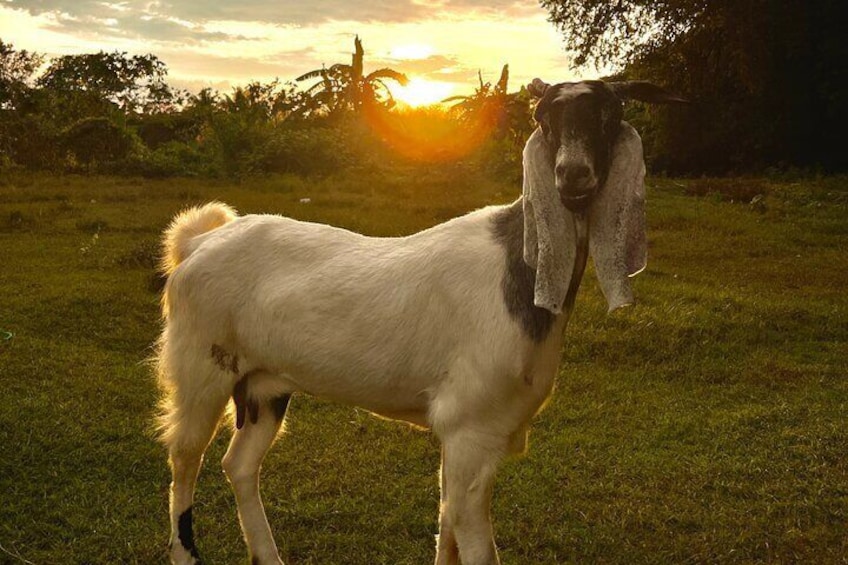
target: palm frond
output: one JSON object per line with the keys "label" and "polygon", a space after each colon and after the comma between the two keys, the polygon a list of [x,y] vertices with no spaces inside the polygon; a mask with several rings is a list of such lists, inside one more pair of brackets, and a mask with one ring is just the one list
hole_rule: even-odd
{"label": "palm frond", "polygon": [[328,69],[330,73],[343,72],[349,73],[352,71],[353,67],[350,65],[339,63],[333,65]]}
{"label": "palm frond", "polygon": [[329,71],[325,68],[320,68],[322,69],[317,69],[306,73],[300,76],[295,79],[297,81],[302,81],[311,79],[316,78],[322,77]]}
{"label": "palm frond", "polygon": [[326,87],[325,82],[321,81],[316,83],[310,87],[304,93],[308,94],[319,88],[324,87]]}
{"label": "palm frond", "polygon": [[409,82],[409,78],[404,73],[388,68],[384,68],[372,72],[365,77],[364,82],[370,82],[379,79],[391,79],[403,86],[407,85]]}

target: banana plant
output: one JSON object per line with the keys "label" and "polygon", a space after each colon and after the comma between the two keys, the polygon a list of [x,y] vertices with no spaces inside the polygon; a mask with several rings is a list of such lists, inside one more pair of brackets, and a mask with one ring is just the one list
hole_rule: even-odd
{"label": "banana plant", "polygon": [[321,79],[304,92],[311,102],[312,109],[323,108],[330,114],[336,114],[351,110],[358,113],[366,105],[381,105],[391,108],[395,103],[386,81],[391,80],[403,85],[408,84],[408,77],[403,73],[387,68],[380,69],[364,75],[364,51],[361,40],[355,36],[355,51],[352,56],[352,64],[337,64],[308,72],[296,78],[298,82],[315,79]]}

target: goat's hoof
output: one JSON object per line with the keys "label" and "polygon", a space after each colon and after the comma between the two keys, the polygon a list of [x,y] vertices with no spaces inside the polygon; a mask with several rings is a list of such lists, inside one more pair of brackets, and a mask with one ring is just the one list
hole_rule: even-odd
{"label": "goat's hoof", "polygon": [[200,557],[195,549],[191,551],[185,549],[181,544],[177,543],[172,546],[170,550],[170,560],[173,565],[203,565]]}

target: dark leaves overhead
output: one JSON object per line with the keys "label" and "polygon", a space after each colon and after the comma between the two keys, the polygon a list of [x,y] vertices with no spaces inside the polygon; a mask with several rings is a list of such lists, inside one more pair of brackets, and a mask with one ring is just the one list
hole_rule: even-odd
{"label": "dark leaves overhead", "polygon": [[848,57],[844,35],[844,3],[836,0],[659,0],[539,0],[563,34],[565,46],[574,53],[573,66],[589,63],[620,68],[618,79],[651,80],[694,102],[688,111],[632,108],[630,118],[637,122],[655,166],[673,172],[722,172],[760,169],[770,165],[817,167],[844,171],[848,163],[840,143],[842,124],[848,122],[848,79],[845,62]]}
{"label": "dark leaves overhead", "polygon": [[630,61],[647,50],[655,49],[674,40],[704,17],[707,1],[666,0],[657,2],[650,0],[540,0],[541,5],[550,12],[549,18],[563,33],[567,48],[576,54],[573,66],[581,66],[587,63],[602,66]]}

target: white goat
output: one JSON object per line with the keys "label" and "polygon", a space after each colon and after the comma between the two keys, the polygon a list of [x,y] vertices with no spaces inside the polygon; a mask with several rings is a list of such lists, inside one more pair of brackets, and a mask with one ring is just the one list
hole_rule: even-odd
{"label": "white goat", "polygon": [[[191,511],[195,482],[202,458],[231,397],[235,404],[236,430],[222,464],[237,498],[239,517],[253,563],[282,564],[258,493],[261,461],[278,433],[292,393],[303,393],[362,407],[381,415],[431,429],[442,442],[441,497],[436,564],[492,565],[498,563],[489,510],[495,471],[504,455],[524,452],[529,422],[550,394],[560,358],[562,336],[586,260],[586,238],[562,234],[576,259],[562,315],[534,305],[535,271],[524,262],[524,207],[521,200],[511,205],[487,207],[405,238],[371,238],[333,227],[267,215],[239,216],[220,202],[189,210],[176,218],[166,233],[164,267],[169,276],[162,303],[166,324],[159,343],[158,376],[163,396],[161,426],[173,473],[170,502],[172,562],[181,564],[200,562],[193,540]],[[605,84],[597,81],[552,86],[536,80],[531,89],[542,98],[535,114],[542,126],[525,148],[525,176],[531,167],[560,192],[562,215],[574,211],[576,233],[587,233],[583,221],[590,219],[589,238],[603,287],[612,307],[631,301],[626,277],[641,260],[640,239],[643,162],[638,134],[621,120],[621,96],[659,102],[675,100],[670,94],[644,83]]]}

